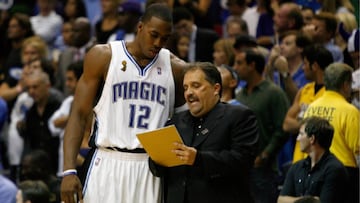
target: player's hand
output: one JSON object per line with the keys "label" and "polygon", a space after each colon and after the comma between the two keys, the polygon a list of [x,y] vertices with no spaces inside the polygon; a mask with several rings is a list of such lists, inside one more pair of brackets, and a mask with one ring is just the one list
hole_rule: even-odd
{"label": "player's hand", "polygon": [[63,177],[61,185],[61,197],[62,203],[77,203],[79,200],[81,203],[83,198],[82,193],[82,187],[81,183],[79,179],[76,175],[68,175],[64,177]]}
{"label": "player's hand", "polygon": [[179,143],[175,142],[174,145],[175,147],[173,151],[172,149],[173,154],[174,152],[178,158],[184,162],[184,165],[192,165],[194,164],[197,152],[197,151],[195,148],[186,146],[186,145]]}

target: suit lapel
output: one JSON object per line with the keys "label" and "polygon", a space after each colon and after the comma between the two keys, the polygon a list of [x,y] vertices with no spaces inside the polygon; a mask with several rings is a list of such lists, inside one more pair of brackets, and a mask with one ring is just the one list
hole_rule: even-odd
{"label": "suit lapel", "polygon": [[190,146],[191,146],[192,138],[194,132],[193,131],[194,127],[193,118],[192,118],[190,113],[188,111],[183,118],[182,116],[181,122],[182,121],[181,123],[177,125],[177,127],[185,145]]}

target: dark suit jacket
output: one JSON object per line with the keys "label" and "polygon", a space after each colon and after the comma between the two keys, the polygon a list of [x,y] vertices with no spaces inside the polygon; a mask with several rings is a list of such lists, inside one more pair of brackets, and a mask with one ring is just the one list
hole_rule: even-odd
{"label": "dark suit jacket", "polygon": [[219,38],[216,32],[212,30],[197,27],[196,38],[195,42],[196,46],[195,51],[195,59],[196,61],[209,62],[213,62],[213,50],[214,50],[213,46],[214,44]]}
{"label": "dark suit jacket", "polygon": [[150,168],[153,174],[157,176],[163,177],[165,202],[170,203],[217,203],[222,202],[227,203],[244,202],[249,203],[253,202],[250,194],[249,177],[249,172],[254,162],[258,137],[257,122],[255,116],[251,110],[245,107],[219,103],[215,107],[204,119],[199,135],[193,138],[194,132],[194,119],[188,111],[176,114],[168,124],[175,124],[186,146],[194,146],[197,150],[197,155],[194,165],[190,166],[164,167],[157,165],[150,159]]}

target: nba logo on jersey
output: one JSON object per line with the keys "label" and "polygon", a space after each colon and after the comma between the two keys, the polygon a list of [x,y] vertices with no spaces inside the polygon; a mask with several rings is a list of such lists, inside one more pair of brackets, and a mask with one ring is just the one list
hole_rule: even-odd
{"label": "nba logo on jersey", "polygon": [[157,71],[158,75],[161,75],[161,67],[157,67]]}

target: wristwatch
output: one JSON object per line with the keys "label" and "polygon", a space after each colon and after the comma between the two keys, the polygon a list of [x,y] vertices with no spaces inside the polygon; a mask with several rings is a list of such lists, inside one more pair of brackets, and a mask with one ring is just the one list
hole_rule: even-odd
{"label": "wristwatch", "polygon": [[287,79],[290,75],[289,72],[280,72],[280,74],[283,79]]}

